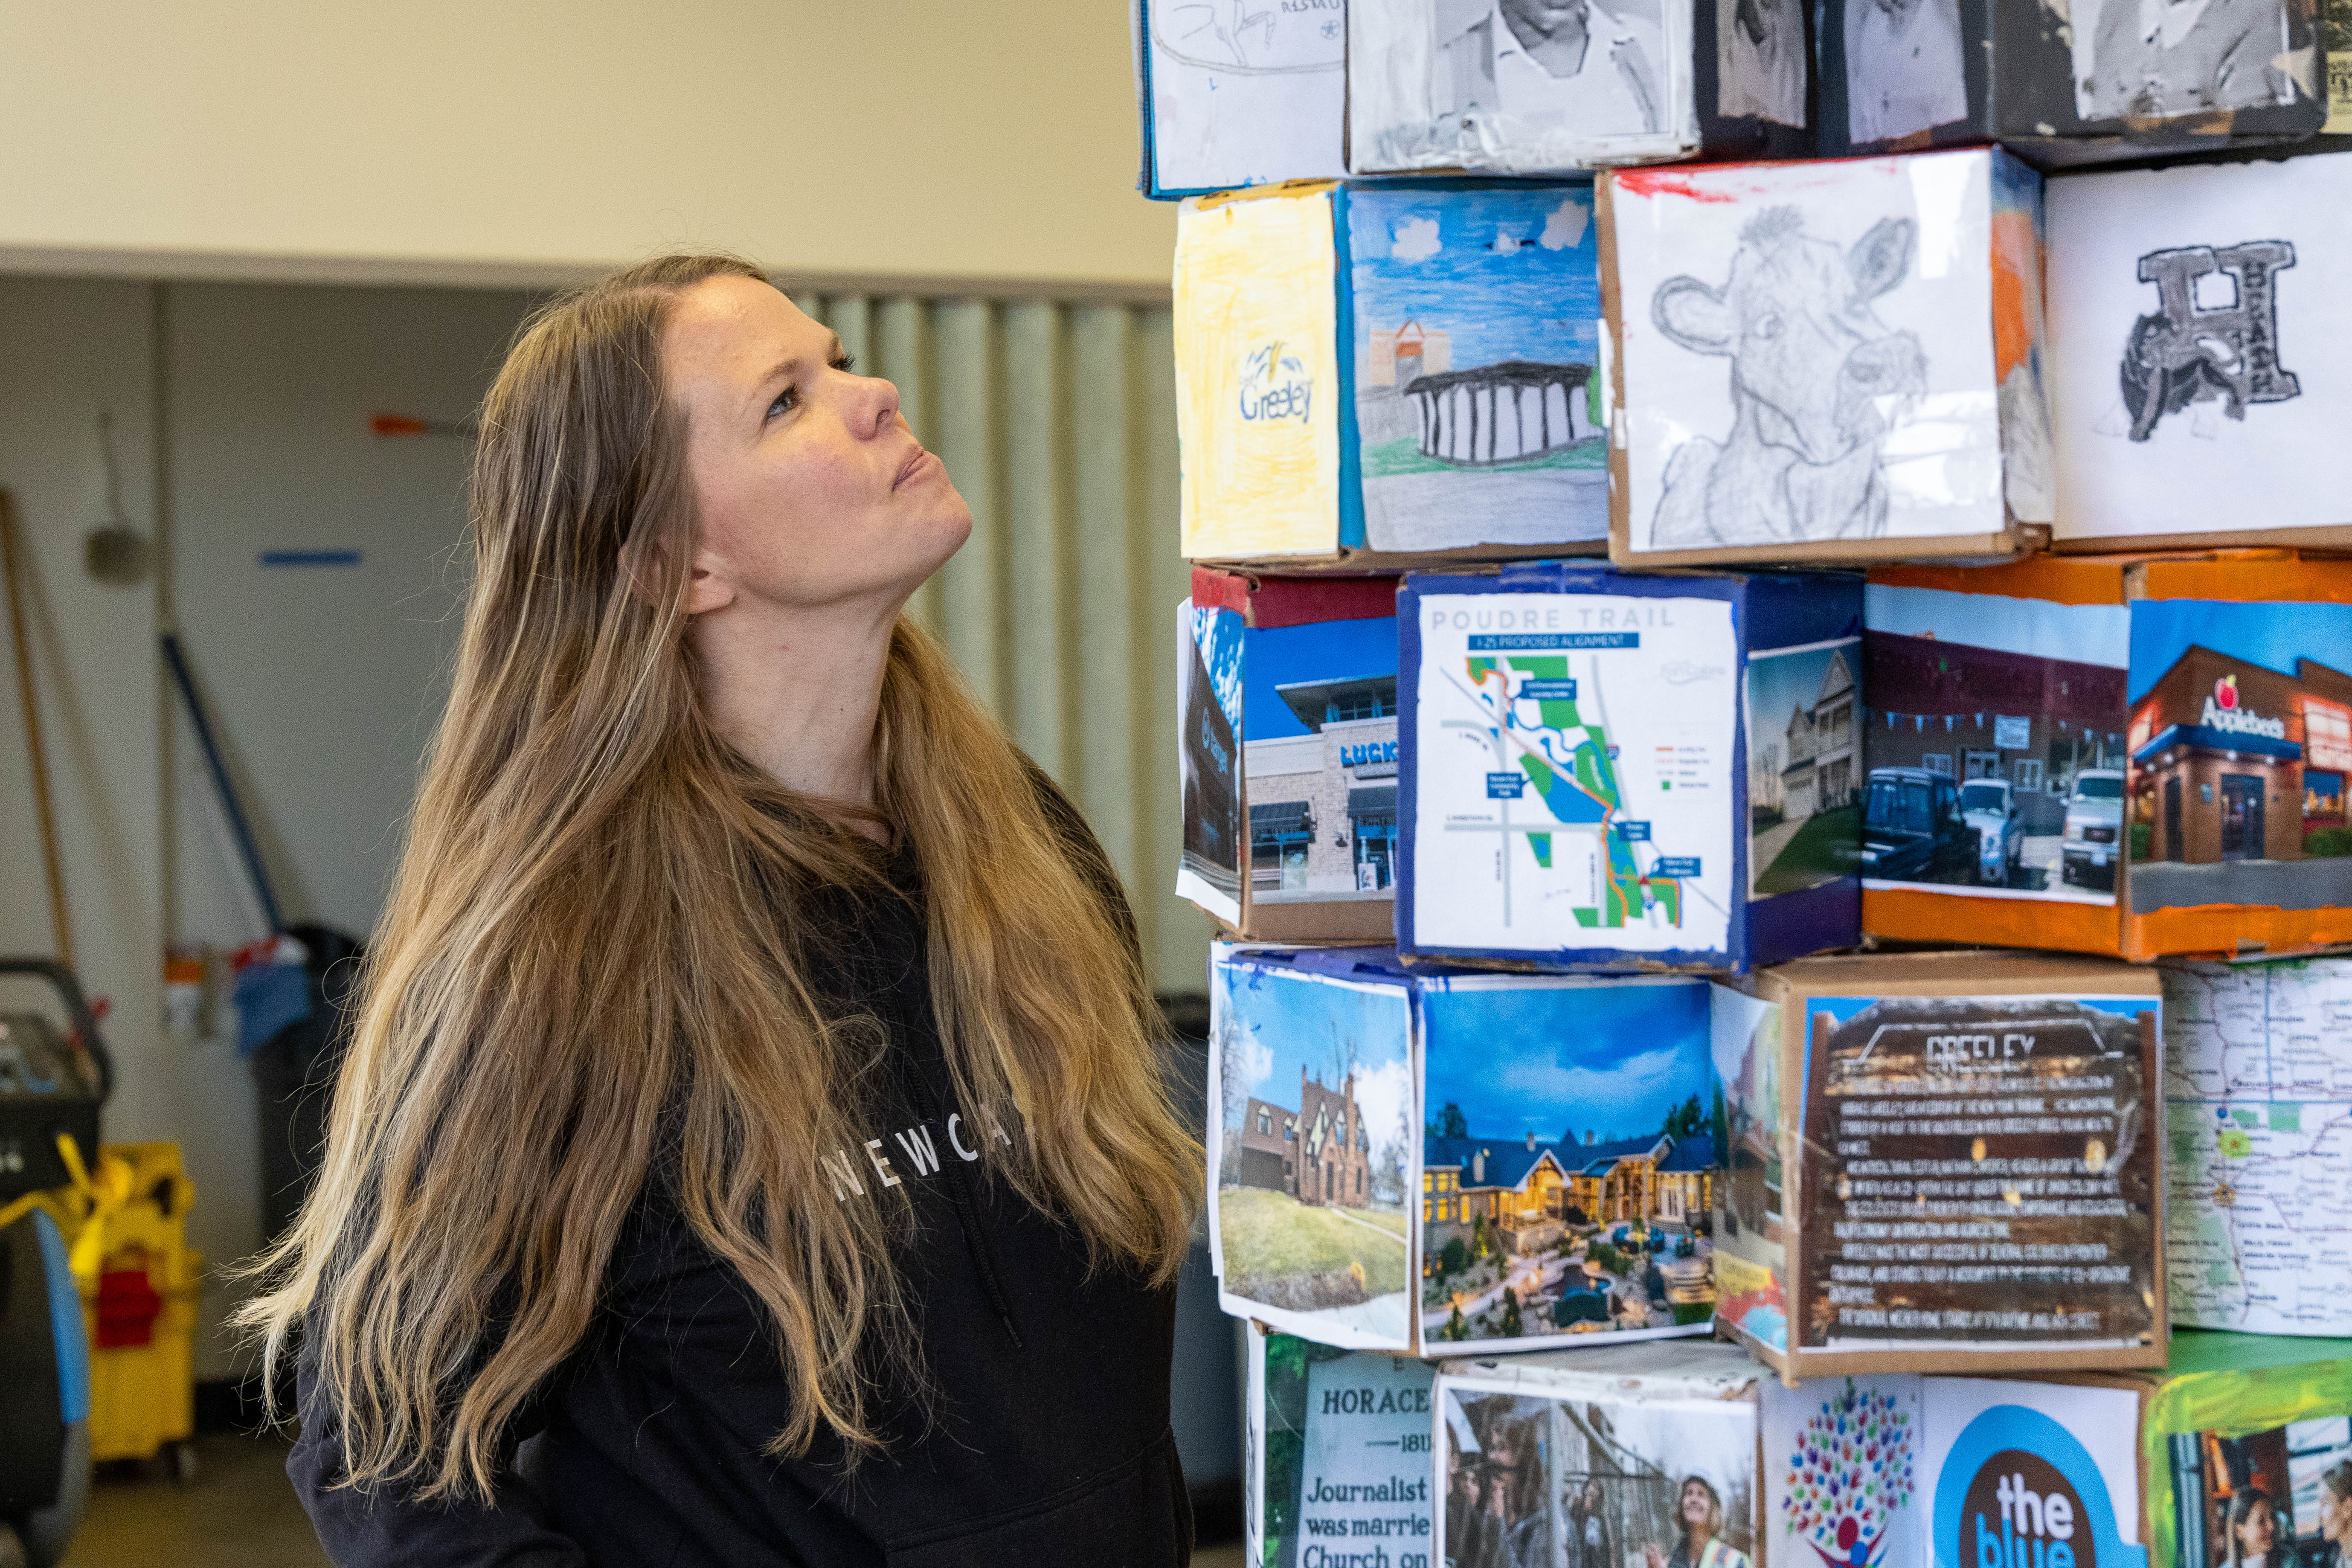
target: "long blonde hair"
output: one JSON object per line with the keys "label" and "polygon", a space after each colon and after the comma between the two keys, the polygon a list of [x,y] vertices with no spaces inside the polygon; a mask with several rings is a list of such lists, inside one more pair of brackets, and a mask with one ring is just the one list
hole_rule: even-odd
{"label": "long blonde hair", "polygon": [[[793,1403],[772,1451],[800,1456],[830,1431],[848,1462],[873,1449],[883,1381],[921,1367],[888,1248],[905,1228],[835,1199],[821,1160],[861,1143],[866,1087],[883,1042],[873,1020],[830,1012],[806,979],[830,938],[803,906],[813,891],[881,885],[882,858],[834,806],[783,788],[717,737],[698,699],[680,609],[697,527],[683,463],[683,416],[661,386],[659,343],[671,300],[708,277],[761,275],[738,258],[691,254],[652,260],[549,305],[523,331],[486,400],[469,491],[474,565],[450,700],[428,763],[337,1089],[320,1178],[299,1218],[259,1265],[267,1288],[241,1314],[278,1363],[299,1325],[356,1484],[399,1480],[424,1496],[486,1496],[499,1441],[523,1399],[580,1342],[664,1127],[678,1130],[678,1199],[699,1240],[745,1279],[769,1314]],[[986,1140],[990,1173],[1085,1236],[1092,1258],[1165,1284],[1184,1254],[1198,1187],[1198,1149],[1176,1122],[1157,1060],[1158,1016],[1129,927],[1106,897],[1100,852],[1059,826],[1034,771],[928,634],[902,620],[889,649],[875,744],[876,812],[919,866],[930,953],[929,993],[959,1100],[1016,1134]]]}

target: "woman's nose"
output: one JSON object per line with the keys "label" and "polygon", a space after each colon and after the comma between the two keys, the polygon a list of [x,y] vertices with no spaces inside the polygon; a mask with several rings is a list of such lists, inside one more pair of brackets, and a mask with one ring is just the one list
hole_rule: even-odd
{"label": "woman's nose", "polygon": [[866,394],[870,400],[868,407],[869,417],[863,433],[869,438],[879,437],[891,430],[900,411],[899,393],[894,384],[883,377],[866,377]]}

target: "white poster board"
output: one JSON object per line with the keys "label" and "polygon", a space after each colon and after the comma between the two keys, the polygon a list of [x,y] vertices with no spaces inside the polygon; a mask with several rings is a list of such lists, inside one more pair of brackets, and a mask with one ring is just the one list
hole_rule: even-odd
{"label": "white poster board", "polygon": [[2352,338],[2352,154],[2333,153],[2280,163],[2202,166],[2063,178],[2049,184],[2049,312],[2058,490],[2057,538],[2086,542],[2342,527],[2352,522],[2352,465],[2342,436],[2352,415],[2352,368],[2339,346]]}

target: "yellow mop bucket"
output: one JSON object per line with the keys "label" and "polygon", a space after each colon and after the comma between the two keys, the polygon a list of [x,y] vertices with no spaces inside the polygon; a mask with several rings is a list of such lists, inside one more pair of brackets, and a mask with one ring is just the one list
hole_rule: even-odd
{"label": "yellow mop bucket", "polygon": [[186,1215],[195,1194],[175,1142],[106,1145],[93,1175],[69,1152],[80,1223],[71,1233],[70,1263],[81,1296],[91,1352],[90,1431],[93,1460],[146,1459],[168,1448],[179,1479],[192,1479],[194,1414],[193,1344],[201,1286],[202,1257],[186,1246]]}

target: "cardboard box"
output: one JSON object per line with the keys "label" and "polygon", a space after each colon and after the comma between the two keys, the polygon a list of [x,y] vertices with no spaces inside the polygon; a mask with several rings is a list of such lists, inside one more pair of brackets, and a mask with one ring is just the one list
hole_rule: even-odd
{"label": "cardboard box", "polygon": [[1188,203],[1180,214],[1175,298],[1184,552],[1192,558],[1297,571],[1304,566],[1363,570],[1447,559],[1600,551],[1606,532],[1608,477],[1596,372],[1601,310],[1590,186],[1423,182],[1366,186],[1320,185]]}
{"label": "cardboard box", "polygon": [[1579,970],[1740,970],[1856,941],[1855,676],[1860,579],[1842,574],[1640,574],[1547,562],[1477,573],[1411,574],[1400,597],[1403,849],[1397,914],[1398,944],[1410,959]]}
{"label": "cardboard box", "polygon": [[[2230,1536],[2270,1525],[2273,1563],[2333,1563],[2352,1525],[2352,1342],[2278,1339],[2189,1331],[2173,1338],[2168,1365],[2138,1373],[2061,1374],[2037,1379],[1868,1374],[1795,1390],[1767,1389],[1763,1401],[1771,1562],[1920,1568],[2042,1563],[2044,1568],[2210,1568],[2253,1560],[2252,1550],[2229,1551]],[[1860,1487],[1880,1479],[1882,1463],[1908,1470],[1916,1484],[1891,1489],[1904,1500],[1891,1510]],[[1897,1418],[1848,1447],[1852,1407],[1888,1410]],[[1858,1513],[1884,1521],[1876,1534],[1844,1528]],[[1812,1430],[1792,1428],[1792,1418],[1817,1403]]]}
{"label": "cardboard box", "polygon": [[1176,890],[1242,936],[1281,942],[1387,942],[1392,933],[1397,823],[1397,693],[1394,578],[1276,578],[1194,569],[1192,597],[1180,608],[1180,790],[1185,828]]}
{"label": "cardboard box", "polygon": [[[1437,1466],[1434,1533],[1444,1557],[1456,1568],[1519,1568],[1523,1564],[1638,1564],[1647,1561],[1743,1568],[1769,1561],[1762,1544],[1769,1519],[1761,1435],[1765,1379],[1733,1348],[1701,1340],[1443,1363],[1432,1392]],[[1710,1544],[1694,1552],[1683,1521],[1686,1502],[1714,1525]]]}
{"label": "cardboard box", "polygon": [[1998,141],[2046,169],[2183,153],[2286,145],[2316,134],[2326,117],[2314,0],[2265,0],[2167,16],[2157,27],[2128,0],[2076,0],[2063,17],[2034,0],[1826,0],[1820,17],[1821,151],[1833,156]]}
{"label": "cardboard box", "polygon": [[2339,439],[2352,405],[2338,407],[2326,357],[2352,333],[2352,153],[2265,163],[2215,164],[2069,177],[2050,187],[2053,398],[2060,501],[2057,548],[2085,551],[2266,543],[2352,545],[2352,499],[2315,454]]}
{"label": "cardboard box", "polygon": [[2162,1364],[2167,1330],[2159,1199],[2158,980],[2147,969],[2051,955],[1962,952],[1809,959],[1715,987],[1715,1069],[1725,1086],[1729,1166],[1715,1215],[1717,1321],[1786,1379],[1880,1371],[2024,1371]]}
{"label": "cardboard box", "polygon": [[1251,11],[1173,0],[1130,0],[1129,17],[1135,53],[1141,155],[1138,189],[1160,200],[1291,180],[1336,178],[1344,174],[1345,35],[1340,1]]}
{"label": "cardboard box", "polygon": [[1244,1552],[1250,1564],[1295,1564],[1361,1551],[1376,1541],[1391,1564],[1430,1563],[1432,1531],[1431,1389],[1437,1368],[1426,1361],[1331,1347],[1260,1328],[1247,1335],[1244,1431]]}
{"label": "cardboard box", "polygon": [[1600,181],[1603,293],[1610,335],[1612,500],[1609,553],[1618,564],[1650,566],[1735,563],[1857,563],[1920,558],[2003,559],[2036,546],[2053,518],[2048,422],[2042,375],[2042,177],[1997,149],[1896,158],[1608,173]]}
{"label": "cardboard box", "polygon": [[1551,40],[1538,36],[1543,8],[1472,6],[1444,0],[1352,0],[1349,7],[1349,167],[1358,174],[1454,169],[1524,175],[1704,156],[1715,159],[1803,157],[1811,153],[1809,13],[1794,0],[1623,0],[1584,7],[1577,19],[1604,48],[1589,48],[1566,26]]}
{"label": "cardboard box", "polygon": [[2352,957],[2225,963],[2169,961],[2159,969],[2163,983],[2168,1184],[2166,1214],[2171,1315],[2176,1324],[2274,1334],[2352,1336]]}
{"label": "cardboard box", "polygon": [[1224,1309],[1327,1343],[1408,1354],[1456,1346],[1507,1351],[1710,1333],[1715,1291],[1708,1229],[1720,1162],[1710,1117],[1717,1097],[1706,983],[1679,975],[1612,979],[1408,970],[1382,949],[1276,949],[1218,946],[1212,961],[1212,1243]]}
{"label": "cardboard box", "polygon": [[2273,551],[2141,558],[2044,558],[1984,569],[1884,568],[1872,571],[1863,653],[1866,692],[1864,928],[1895,940],[2055,948],[2126,956],[2291,951],[2352,939],[2352,837],[2342,833],[2344,782],[2352,770],[2352,565]]}
{"label": "cardboard box", "polygon": [[1341,1352],[1269,1336],[1253,1363],[1247,1483],[1255,1486],[1250,1562],[1316,1563],[1351,1551],[1457,1568],[1644,1562],[1651,1547],[1670,1562],[1684,1538],[1675,1517],[1695,1475],[1722,1521],[1709,1562],[1734,1568],[2222,1568],[2231,1535],[2272,1521],[2274,1564],[2334,1563],[2352,1523],[2352,1342],[2189,1331],[2173,1339],[2168,1366],[2136,1373],[2009,1377],[1865,1373],[1787,1388],[1762,1377],[1732,1347],[1691,1340],[1429,1364]]}

